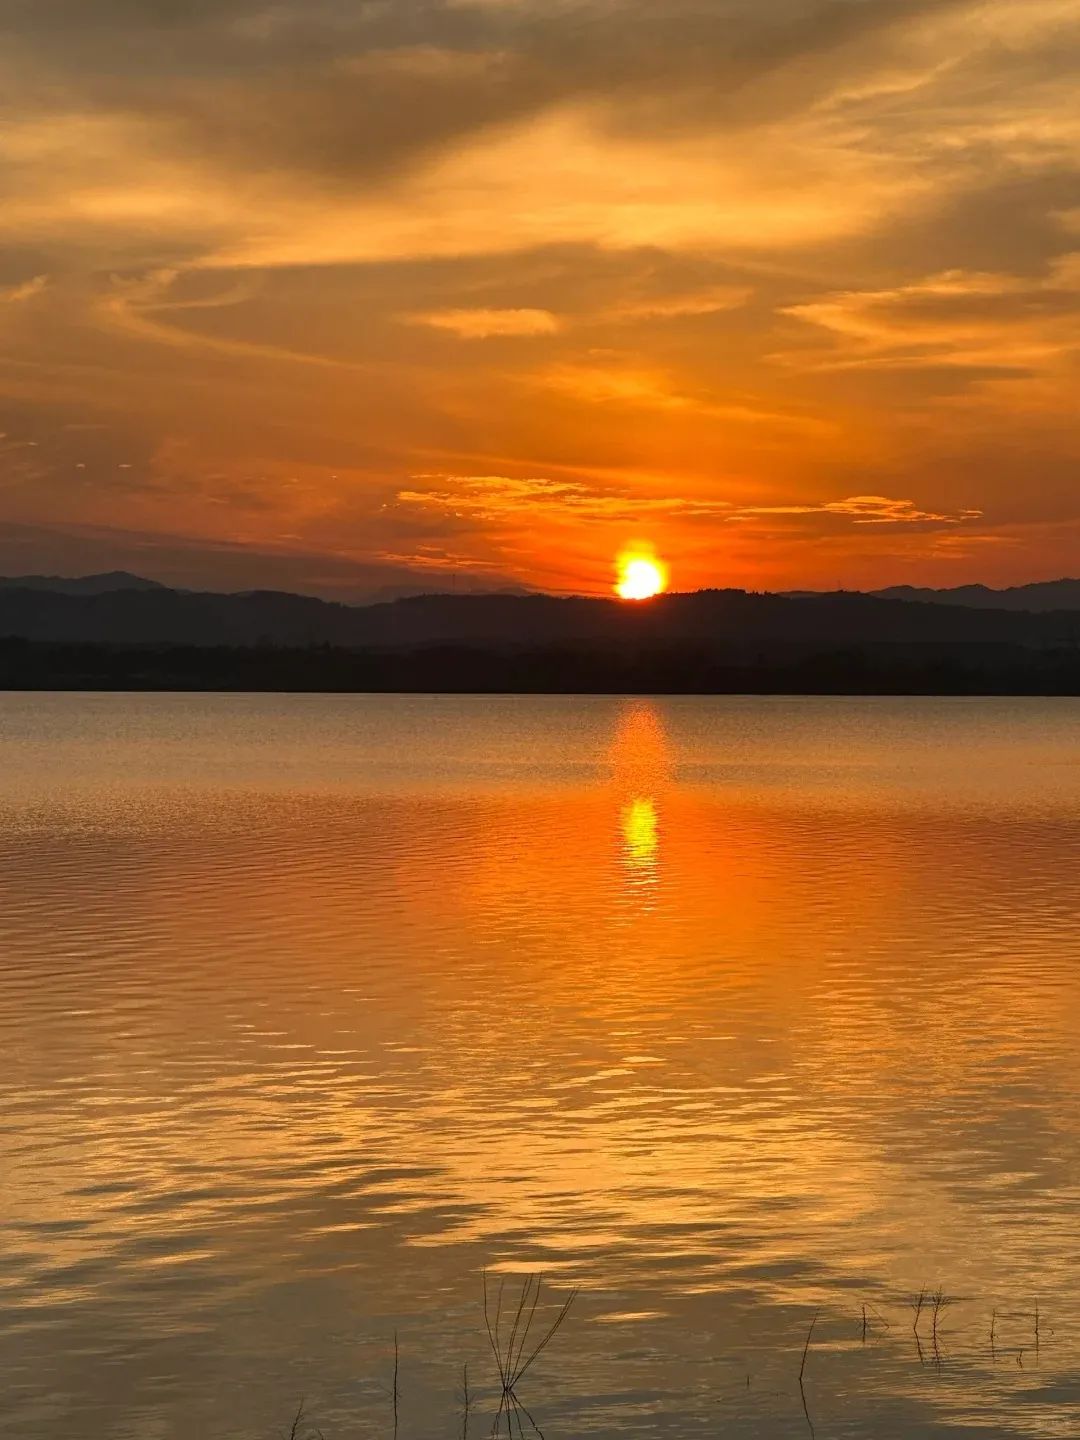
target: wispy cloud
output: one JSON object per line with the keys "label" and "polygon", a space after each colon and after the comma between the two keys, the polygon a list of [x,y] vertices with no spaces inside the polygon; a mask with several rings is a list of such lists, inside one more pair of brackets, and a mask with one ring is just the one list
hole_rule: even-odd
{"label": "wispy cloud", "polygon": [[656,518],[677,516],[689,513],[721,515],[731,509],[726,502],[693,502],[682,498],[649,496],[590,486],[584,482],[543,477],[511,477],[499,475],[415,475],[414,486],[397,492],[397,503],[481,522],[528,519],[530,515],[561,513],[575,517],[643,523]]}
{"label": "wispy cloud", "polygon": [[627,298],[601,314],[601,318],[625,322],[679,319],[713,315],[739,307],[747,302],[753,294],[753,288],[748,285],[720,284],[689,291],[639,298]]}
{"label": "wispy cloud", "polygon": [[610,488],[602,489],[581,482],[538,477],[447,475],[414,476],[416,487],[398,491],[397,503],[491,523],[547,511],[565,511],[589,517],[647,524],[653,521],[708,518],[729,523],[761,517],[843,517],[855,525],[959,525],[982,517],[982,510],[967,508],[955,512],[925,509],[911,500],[875,495],[859,495],[813,503],[739,504],[722,500],[707,501],[690,497],[668,496],[644,497]]}
{"label": "wispy cloud", "polygon": [[44,292],[48,285],[48,277],[44,275],[37,275],[27,280],[8,287],[0,288],[0,303],[13,304],[18,304],[31,300]]}
{"label": "wispy cloud", "polygon": [[176,349],[214,353],[235,359],[335,369],[352,368],[348,361],[291,348],[193,329],[157,317],[178,313],[221,310],[247,302],[258,292],[258,280],[247,276],[221,290],[195,297],[181,298],[173,293],[175,284],[185,272],[165,268],[126,278],[113,277],[110,288],[95,298],[95,309],[108,327],[135,338]]}
{"label": "wispy cloud", "polygon": [[518,309],[481,309],[452,309],[410,314],[400,317],[407,323],[450,332],[464,340],[480,340],[495,337],[533,337],[556,334],[562,326],[559,317],[546,310],[526,308]]}
{"label": "wispy cloud", "polygon": [[734,385],[730,393],[718,394],[715,389],[700,389],[695,393],[680,386],[678,380],[664,372],[617,355],[588,362],[554,365],[536,375],[535,383],[585,404],[687,415],[739,425],[764,427],[779,435],[789,431],[820,432],[830,429],[827,419],[791,409],[770,408],[740,394]]}
{"label": "wispy cloud", "polygon": [[1059,257],[1044,276],[1036,278],[997,273],[950,271],[887,289],[841,292],[784,308],[784,314],[829,333],[832,340],[828,349],[790,350],[776,357],[789,365],[825,368],[962,368],[994,370],[1044,370],[1080,348],[1080,256]]}
{"label": "wispy cloud", "polygon": [[967,508],[954,512],[935,511],[922,508],[910,500],[873,495],[862,495],[814,504],[785,504],[741,507],[728,518],[736,520],[757,516],[846,516],[855,525],[956,525],[979,519],[983,513],[980,509]]}

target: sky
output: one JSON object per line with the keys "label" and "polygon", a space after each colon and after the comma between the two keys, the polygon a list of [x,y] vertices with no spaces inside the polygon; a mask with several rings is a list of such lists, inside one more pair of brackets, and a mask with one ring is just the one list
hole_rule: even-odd
{"label": "sky", "polygon": [[669,564],[673,588],[1008,584],[1080,573],[1080,86],[1080,9],[1075,0],[8,0],[0,9],[0,573],[77,573],[120,567],[198,589],[288,588],[350,599],[401,587],[609,592],[619,551],[648,546]]}

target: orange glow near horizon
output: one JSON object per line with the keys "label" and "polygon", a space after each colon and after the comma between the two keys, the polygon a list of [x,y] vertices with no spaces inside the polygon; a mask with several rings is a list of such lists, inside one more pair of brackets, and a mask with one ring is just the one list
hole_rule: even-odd
{"label": "orange glow near horizon", "polygon": [[623,600],[638,601],[649,599],[665,591],[668,583],[668,568],[648,553],[630,550],[620,555],[617,562],[617,581],[615,587],[616,594]]}

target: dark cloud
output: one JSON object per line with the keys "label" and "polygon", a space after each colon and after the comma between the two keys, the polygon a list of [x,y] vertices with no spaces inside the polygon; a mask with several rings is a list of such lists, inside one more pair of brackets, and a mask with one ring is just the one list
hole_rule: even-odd
{"label": "dark cloud", "polygon": [[750,0],[671,0],[660,8],[651,0],[618,3],[467,5],[426,0],[395,0],[394,5],[346,1],[297,3],[149,4],[112,0],[92,5],[58,2],[10,10],[4,27],[11,54],[20,56],[20,103],[49,112],[62,100],[73,113],[85,105],[159,129],[156,143],[242,163],[291,168],[330,179],[386,174],[472,132],[572,101],[611,106],[606,123],[629,133],[745,125],[791,113],[821,95],[842,71],[867,59],[856,47],[883,43],[902,22],[959,9],[964,0],[777,0],[766,8]]}

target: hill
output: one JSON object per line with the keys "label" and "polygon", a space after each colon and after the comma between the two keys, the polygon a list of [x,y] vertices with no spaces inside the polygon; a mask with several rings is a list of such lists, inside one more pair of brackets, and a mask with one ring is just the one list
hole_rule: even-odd
{"label": "hill", "polygon": [[621,645],[697,642],[741,648],[782,644],[923,643],[1047,645],[1080,641],[1080,611],[1034,612],[931,605],[846,593],[794,598],[729,589],[665,595],[641,606],[608,599],[560,598],[544,595],[429,595],[358,607],[280,592],[228,594],[176,591],[159,586],[73,595],[49,590],[9,587],[0,589],[0,636],[63,643],[267,646],[412,647],[437,643],[532,645],[578,643]]}
{"label": "hill", "polygon": [[96,590],[103,577],[90,577],[89,588],[74,593],[30,586],[0,585],[0,688],[683,692],[1013,693],[1080,694],[1080,611],[985,608],[847,593],[789,596],[721,590],[665,595],[644,604],[535,594],[427,595],[356,607],[277,591],[225,594],[179,591],[156,585]]}
{"label": "hill", "polygon": [[114,571],[80,577],[33,575],[14,577],[0,577],[0,589],[44,591],[75,596],[92,596],[118,591],[142,591],[163,590],[168,588],[158,582],[123,571]]}
{"label": "hill", "polygon": [[998,590],[982,585],[968,585],[944,589],[936,589],[906,586],[895,586],[872,592],[878,598],[942,605],[953,605],[965,607],[1032,611],[1036,612],[1063,609],[1080,609],[1080,579],[1065,579],[1034,583]]}

